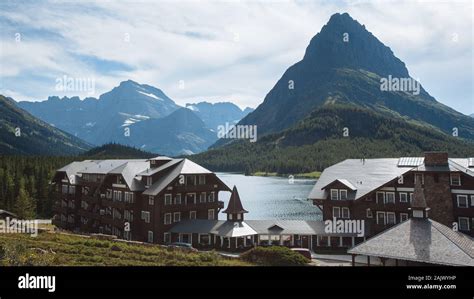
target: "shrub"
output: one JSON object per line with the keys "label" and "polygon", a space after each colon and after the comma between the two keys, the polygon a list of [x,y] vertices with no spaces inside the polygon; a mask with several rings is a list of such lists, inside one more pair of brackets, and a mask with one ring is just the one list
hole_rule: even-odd
{"label": "shrub", "polygon": [[249,250],[241,255],[242,259],[249,262],[264,266],[301,266],[305,265],[310,262],[309,260],[300,254],[289,249],[290,248],[279,246],[271,246],[269,247],[257,247]]}

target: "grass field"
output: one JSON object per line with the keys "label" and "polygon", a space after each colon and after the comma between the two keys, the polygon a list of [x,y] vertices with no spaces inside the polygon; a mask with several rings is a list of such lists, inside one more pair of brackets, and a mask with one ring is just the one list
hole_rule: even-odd
{"label": "grass field", "polygon": [[48,232],[44,232],[35,237],[24,234],[0,234],[0,266],[26,266],[30,265],[37,266],[248,266],[252,264],[236,259],[226,258],[214,252],[189,253],[176,249],[171,249],[155,245],[130,244],[126,243],[85,237],[77,235],[70,235]]}

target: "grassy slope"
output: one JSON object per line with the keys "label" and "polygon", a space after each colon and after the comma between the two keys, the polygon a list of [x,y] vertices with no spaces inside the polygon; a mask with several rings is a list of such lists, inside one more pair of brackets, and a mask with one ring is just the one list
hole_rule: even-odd
{"label": "grassy slope", "polygon": [[201,253],[189,253],[178,250],[173,250],[153,245],[128,244],[105,240],[101,240],[80,236],[44,232],[35,237],[24,234],[0,234],[0,255],[4,257],[0,259],[0,265],[6,266],[11,265],[21,266],[26,265],[76,266],[246,266],[250,263],[234,259],[225,258],[214,252]]}

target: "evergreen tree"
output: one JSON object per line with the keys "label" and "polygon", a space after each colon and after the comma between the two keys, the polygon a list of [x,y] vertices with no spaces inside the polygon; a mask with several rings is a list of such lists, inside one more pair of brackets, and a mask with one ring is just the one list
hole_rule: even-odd
{"label": "evergreen tree", "polygon": [[16,213],[19,218],[24,219],[31,219],[35,218],[36,214],[35,212],[36,208],[36,206],[34,200],[33,200],[25,189],[25,183],[23,178],[21,179],[20,180],[20,185],[18,193],[18,195],[15,202],[13,211]]}

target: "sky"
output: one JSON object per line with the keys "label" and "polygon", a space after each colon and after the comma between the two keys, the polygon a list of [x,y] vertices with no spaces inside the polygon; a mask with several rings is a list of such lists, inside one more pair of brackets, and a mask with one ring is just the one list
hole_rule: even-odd
{"label": "sky", "polygon": [[[201,101],[215,102],[230,101],[242,107],[257,107],[287,68],[302,59],[307,45],[334,13],[347,12],[393,51],[406,65],[412,77],[420,81],[424,88],[439,101],[465,114],[474,113],[474,71],[473,20],[474,10],[472,1],[383,1],[206,1],[21,1],[1,0],[0,5],[0,93],[18,100],[39,101],[53,95],[64,96],[97,97],[128,79],[160,88],[179,105]],[[93,87],[58,90],[58,83],[64,79],[93,82]]]}

